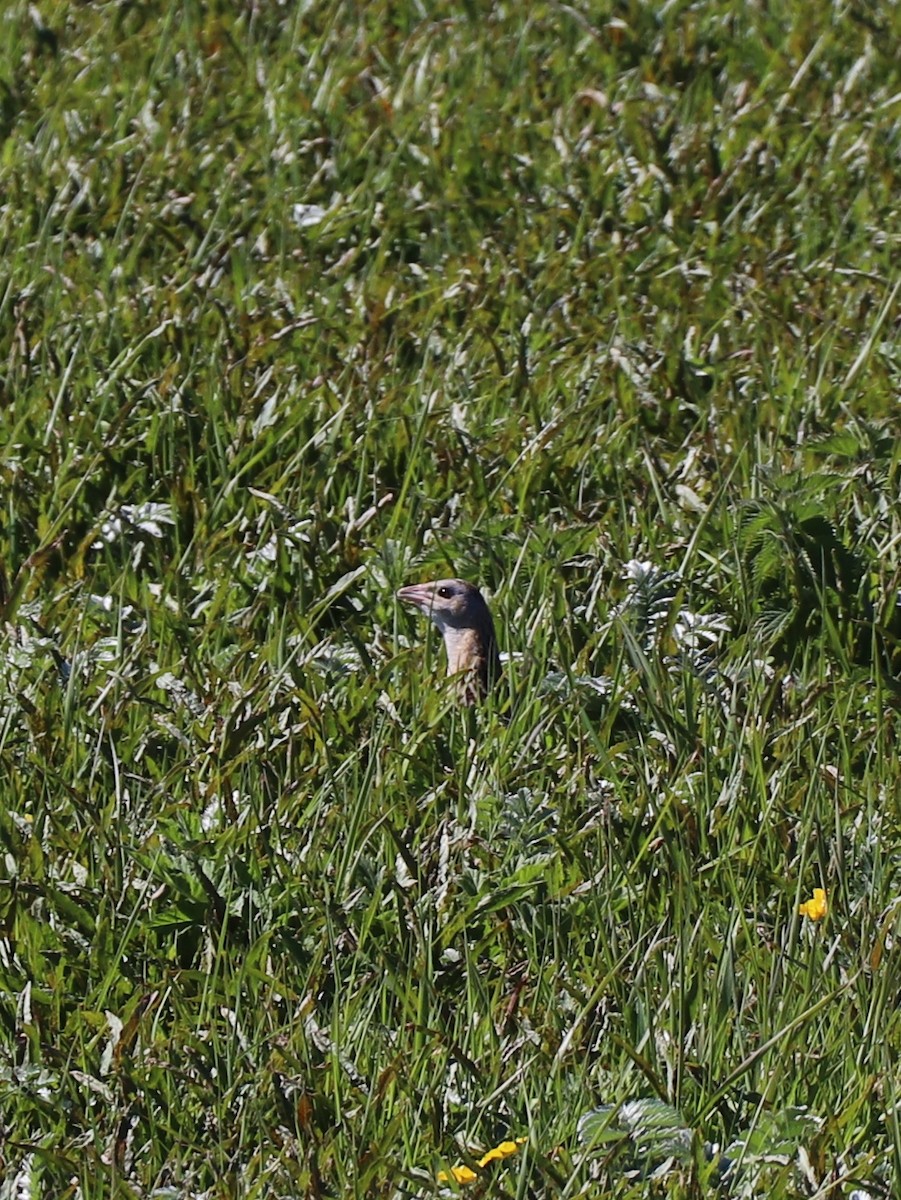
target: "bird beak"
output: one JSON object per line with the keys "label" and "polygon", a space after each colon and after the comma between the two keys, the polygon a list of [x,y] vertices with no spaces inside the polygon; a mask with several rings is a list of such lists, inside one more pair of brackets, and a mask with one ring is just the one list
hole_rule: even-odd
{"label": "bird beak", "polygon": [[432,609],[433,595],[428,585],[409,585],[399,589],[396,594],[397,598],[406,603],[412,604],[427,613]]}

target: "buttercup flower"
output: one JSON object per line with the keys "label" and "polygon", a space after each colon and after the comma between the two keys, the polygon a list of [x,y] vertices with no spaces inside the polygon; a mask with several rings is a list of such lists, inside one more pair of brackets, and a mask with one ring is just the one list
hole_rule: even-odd
{"label": "buttercup flower", "polygon": [[518,1151],[520,1145],[525,1143],[526,1138],[519,1138],[514,1141],[505,1141],[495,1148],[487,1152],[479,1161],[479,1167],[485,1167],[489,1162],[506,1158],[514,1154]]}
{"label": "buttercup flower", "polygon": [[452,1167],[450,1174],[443,1171],[439,1172],[437,1177],[439,1182],[446,1182],[452,1177],[456,1183],[465,1184],[474,1181],[477,1177],[477,1173],[470,1168],[464,1165]]}
{"label": "buttercup flower", "polygon": [[[501,1143],[496,1147],[486,1152],[478,1161],[478,1167],[483,1168],[492,1162],[505,1159],[516,1153],[527,1140],[524,1136],[513,1140],[508,1140]],[[450,1173],[442,1171],[438,1173],[437,1178],[439,1182],[446,1182],[451,1179],[460,1184],[472,1183],[478,1176],[476,1171],[465,1165],[452,1167]]]}
{"label": "buttercup flower", "polygon": [[818,921],[823,919],[828,913],[828,904],[825,890],[821,888],[814,888],[812,898],[799,905],[799,913],[813,921]]}

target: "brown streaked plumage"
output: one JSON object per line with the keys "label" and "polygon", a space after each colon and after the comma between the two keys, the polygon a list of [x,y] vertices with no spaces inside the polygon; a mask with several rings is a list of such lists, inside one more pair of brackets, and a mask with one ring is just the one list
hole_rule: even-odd
{"label": "brown streaked plumage", "polygon": [[399,599],[415,606],[432,620],[442,633],[448,660],[447,676],[459,676],[461,702],[470,705],[483,698],[500,677],[501,669],[494,627],[489,609],[479,590],[470,583],[457,579],[446,579],[403,587],[396,593]]}

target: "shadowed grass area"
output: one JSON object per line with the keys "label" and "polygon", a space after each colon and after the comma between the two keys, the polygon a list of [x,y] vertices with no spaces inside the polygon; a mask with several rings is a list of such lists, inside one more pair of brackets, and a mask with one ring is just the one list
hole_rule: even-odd
{"label": "shadowed grass area", "polygon": [[[9,4],[0,53],[0,399],[0,607],[4,616],[0,688],[0,1196],[429,1196],[455,1189],[515,1197],[890,1196],[898,1189],[898,731],[900,614],[898,168],[901,129],[898,14],[887,5],[560,5],[142,5]],[[394,602],[400,584],[452,574],[473,580],[489,595],[506,661],[501,687],[478,712],[455,707],[437,636]],[[817,886],[829,899],[822,922],[798,912]]]}

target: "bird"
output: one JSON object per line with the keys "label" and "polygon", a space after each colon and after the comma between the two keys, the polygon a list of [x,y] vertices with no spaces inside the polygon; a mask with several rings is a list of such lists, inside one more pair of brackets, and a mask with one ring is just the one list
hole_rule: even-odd
{"label": "bird", "polygon": [[433,621],[443,635],[447,658],[447,676],[457,678],[459,699],[465,705],[474,705],[484,698],[500,678],[501,667],[493,621],[487,604],[479,589],[470,583],[459,579],[444,579],[401,587],[396,594],[401,601],[415,606]]}

